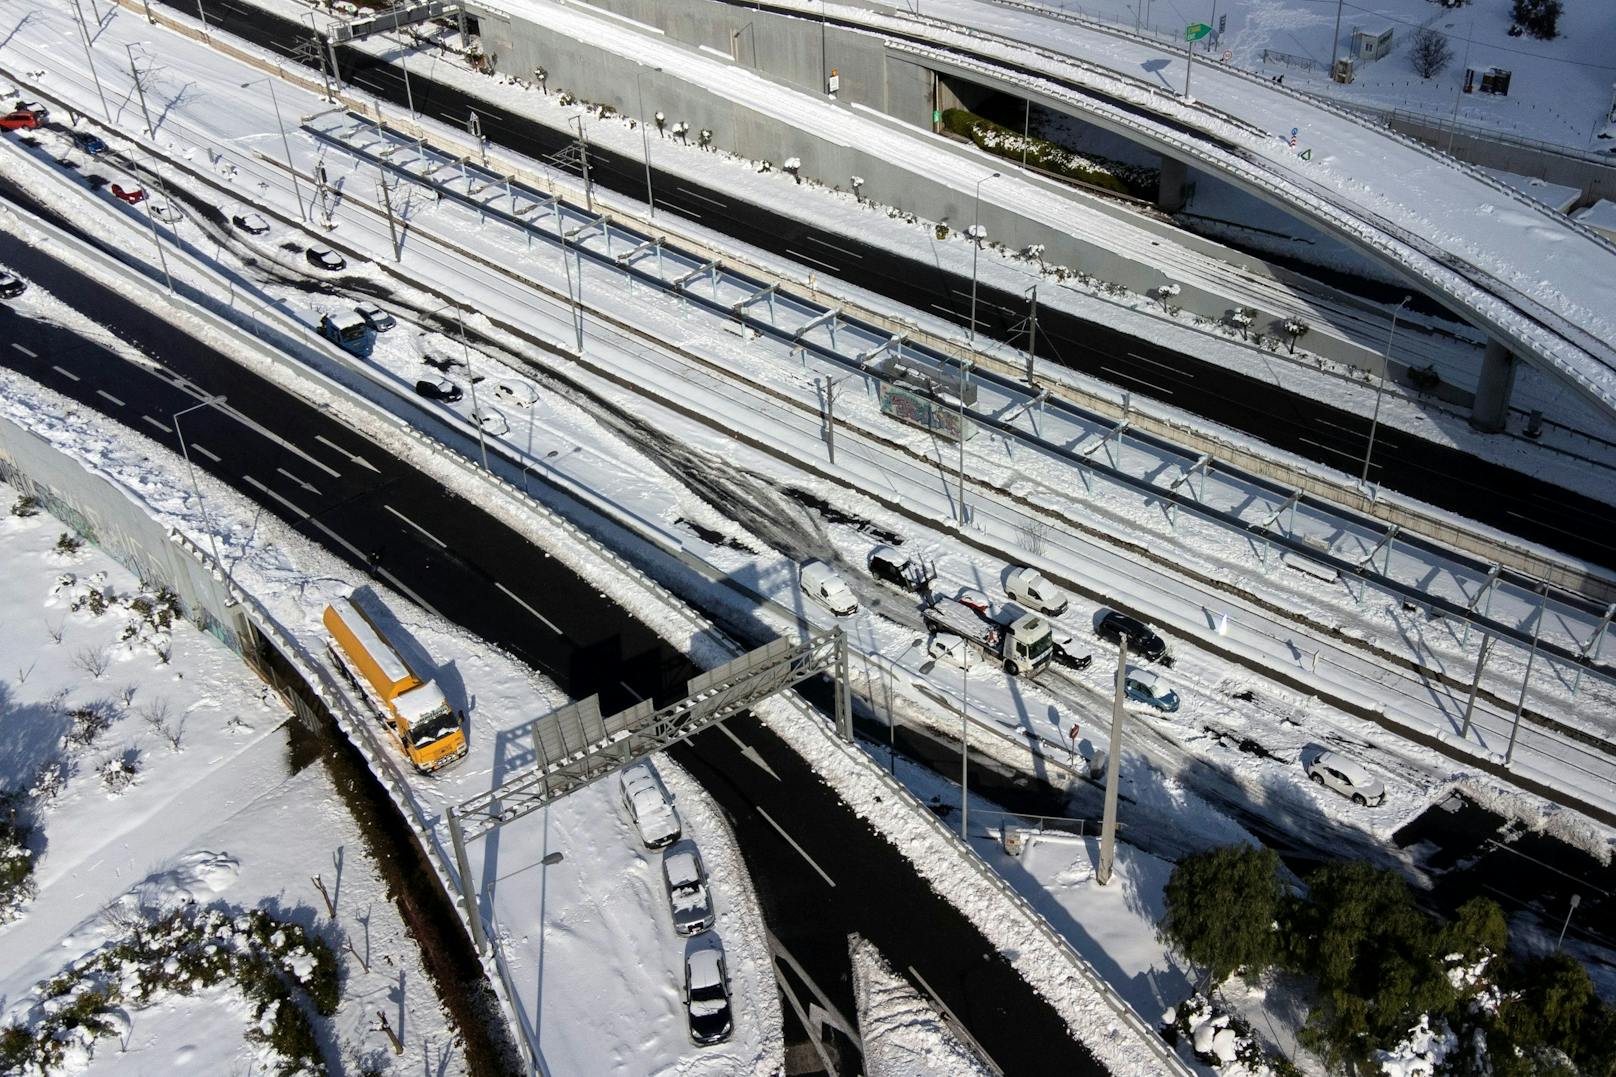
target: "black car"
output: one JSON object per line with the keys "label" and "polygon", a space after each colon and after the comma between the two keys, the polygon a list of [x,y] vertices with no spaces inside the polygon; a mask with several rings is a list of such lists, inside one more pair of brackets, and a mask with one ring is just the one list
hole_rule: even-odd
{"label": "black car", "polygon": [[232,221],[235,226],[251,235],[264,235],[271,229],[267,220],[257,213],[245,213],[233,216]]}
{"label": "black car", "polygon": [[309,263],[317,268],[331,272],[336,272],[346,269],[346,260],[332,250],[325,248],[311,247],[306,250],[306,258]]}
{"label": "black car", "polygon": [[733,1026],[724,957],[721,949],[699,948],[687,953],[685,997],[690,1038],[695,1045],[704,1046],[726,1041],[731,1034]]}
{"label": "black car", "polygon": [[9,299],[19,296],[25,292],[28,284],[21,278],[4,270],[0,270],[0,298]]}
{"label": "black car", "polygon": [[459,401],[463,395],[462,389],[454,383],[444,379],[437,380],[421,380],[416,383],[416,392],[427,399],[449,403]]}
{"label": "black car", "polygon": [[1096,635],[1109,642],[1118,643],[1123,636],[1127,636],[1130,653],[1150,662],[1162,661],[1166,654],[1166,643],[1149,626],[1135,618],[1114,610],[1107,610],[1096,624]]}

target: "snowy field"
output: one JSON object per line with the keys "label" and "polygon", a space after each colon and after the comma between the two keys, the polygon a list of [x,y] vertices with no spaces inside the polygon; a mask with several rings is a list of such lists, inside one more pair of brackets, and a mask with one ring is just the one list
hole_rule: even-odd
{"label": "snowy field", "polygon": [[[333,1072],[356,1072],[361,1059],[447,1076],[467,1072],[445,1013],[359,832],[322,766],[290,769],[284,707],[231,651],[181,618],[165,628],[162,599],[109,557],[86,545],[69,551],[71,530],[46,514],[16,516],[17,491],[0,484],[0,551],[8,567],[0,582],[0,723],[7,745],[0,757],[0,792],[22,795],[32,822],[37,894],[0,916],[0,997],[4,1024],[37,1022],[35,986],[124,933],[119,908],[167,911],[187,902],[239,910],[264,907],[314,932],[337,951],[343,976],[342,1003],[331,1020],[315,1019],[317,1035]],[[89,1073],[258,1073],[270,1060],[263,1047],[244,1038],[251,1018],[239,993],[222,988],[196,996],[162,995],[150,1006],[121,1013],[115,1031],[73,1067]],[[374,1015],[384,1011],[406,1050],[395,1058]],[[312,879],[320,877],[337,910],[331,917]]]}

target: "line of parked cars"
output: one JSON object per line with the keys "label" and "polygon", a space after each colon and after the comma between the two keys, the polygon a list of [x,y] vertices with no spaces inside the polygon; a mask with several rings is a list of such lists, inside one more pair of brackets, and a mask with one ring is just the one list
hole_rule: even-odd
{"label": "line of parked cars", "polygon": [[684,998],[690,1040],[703,1047],[728,1040],[734,1029],[727,970],[721,941],[713,930],[716,919],[705,868],[696,842],[682,837],[682,822],[652,761],[643,760],[619,771],[621,801],[645,848],[662,850],[661,867],[674,934],[694,941],[686,945]]}

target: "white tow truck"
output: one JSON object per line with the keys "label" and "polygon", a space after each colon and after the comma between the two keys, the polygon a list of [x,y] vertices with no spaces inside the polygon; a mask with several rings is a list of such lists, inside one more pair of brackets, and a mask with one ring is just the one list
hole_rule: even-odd
{"label": "white tow truck", "polygon": [[976,610],[954,599],[938,597],[922,610],[923,621],[932,632],[953,634],[971,643],[991,659],[1002,662],[1006,672],[1031,677],[1041,672],[1051,663],[1054,649],[1051,627],[1046,618],[1027,612],[1007,625],[996,624],[980,615]]}

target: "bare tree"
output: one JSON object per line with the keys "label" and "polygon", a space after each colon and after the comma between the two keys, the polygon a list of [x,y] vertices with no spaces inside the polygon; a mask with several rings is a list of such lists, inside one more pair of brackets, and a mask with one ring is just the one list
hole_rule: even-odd
{"label": "bare tree", "polygon": [[1441,73],[1453,60],[1452,49],[1446,36],[1430,27],[1421,27],[1412,34],[1410,54],[1414,70],[1424,79],[1429,79]]}

